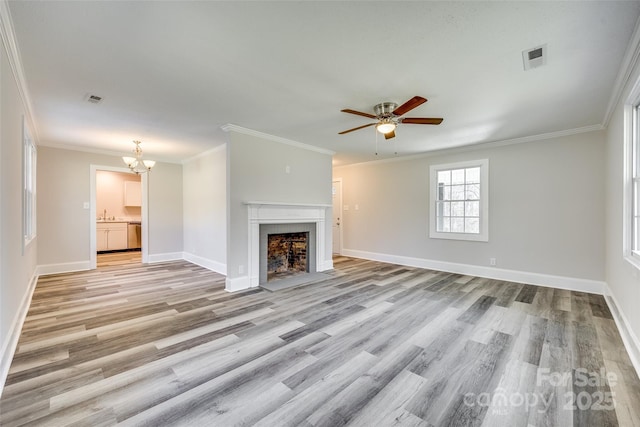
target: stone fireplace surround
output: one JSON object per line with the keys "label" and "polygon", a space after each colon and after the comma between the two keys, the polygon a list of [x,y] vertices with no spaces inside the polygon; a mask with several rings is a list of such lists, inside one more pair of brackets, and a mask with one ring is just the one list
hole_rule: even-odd
{"label": "stone fireplace surround", "polygon": [[326,243],[326,224],[327,210],[332,206],[327,204],[304,204],[273,202],[246,202],[248,209],[248,246],[249,250],[248,257],[248,275],[250,287],[257,287],[260,283],[260,229],[261,224],[310,224],[315,227],[315,242],[313,250],[314,256],[315,271],[319,272],[329,270],[333,268],[332,260],[325,255]]}

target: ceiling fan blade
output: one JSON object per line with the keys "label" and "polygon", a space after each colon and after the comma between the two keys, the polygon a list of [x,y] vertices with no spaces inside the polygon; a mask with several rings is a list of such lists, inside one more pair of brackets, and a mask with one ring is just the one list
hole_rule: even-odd
{"label": "ceiling fan blade", "polygon": [[340,111],[343,112],[358,115],[374,119],[377,118],[376,116],[368,113],[361,112],[354,110],[348,109],[344,109]]}
{"label": "ceiling fan blade", "polygon": [[395,137],[395,131],[390,131],[392,132],[389,132],[385,134],[384,133],[385,140],[387,140]]}
{"label": "ceiling fan blade", "polygon": [[361,129],[378,124],[376,123],[371,123],[364,125],[354,128],[340,132],[339,133],[340,135],[344,134]]}
{"label": "ceiling fan blade", "polygon": [[395,109],[393,112],[394,115],[399,116],[403,115],[420,105],[428,101],[427,99],[419,96],[415,96]]}
{"label": "ceiling fan blade", "polygon": [[405,118],[401,120],[401,123],[406,124],[421,124],[438,125],[444,120],[441,118]]}

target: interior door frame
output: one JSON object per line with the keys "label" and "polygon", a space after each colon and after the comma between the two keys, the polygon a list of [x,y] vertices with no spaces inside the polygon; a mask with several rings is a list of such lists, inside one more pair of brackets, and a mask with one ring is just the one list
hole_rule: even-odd
{"label": "interior door frame", "polygon": [[[96,175],[97,171],[103,171],[131,173],[130,168],[109,166],[90,164],[90,229],[89,233],[90,239],[89,256],[90,254],[90,269],[97,269],[97,246],[96,239],[97,225],[96,221],[97,217],[97,190]],[[148,174],[141,174],[142,205],[141,203],[141,244],[142,248],[141,253],[142,263],[149,263],[148,236]]]}
{"label": "interior door frame", "polygon": [[[332,203],[333,201],[333,189],[334,183],[338,182],[340,188],[338,205],[339,213],[340,220],[339,233],[340,242],[338,250],[339,250],[338,255],[342,255],[343,249],[343,228],[344,224],[343,207],[343,180],[340,176],[340,178],[332,178]],[[333,229],[333,213],[332,211],[332,231]],[[333,252],[333,243],[332,245],[332,254]],[[335,209],[335,206],[332,207]]]}

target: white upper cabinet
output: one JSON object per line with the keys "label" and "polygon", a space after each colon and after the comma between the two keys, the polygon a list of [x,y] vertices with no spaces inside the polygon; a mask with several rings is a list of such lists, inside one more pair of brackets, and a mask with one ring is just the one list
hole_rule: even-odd
{"label": "white upper cabinet", "polygon": [[140,207],[142,199],[141,190],[141,182],[131,181],[124,181],[124,206],[135,206]]}

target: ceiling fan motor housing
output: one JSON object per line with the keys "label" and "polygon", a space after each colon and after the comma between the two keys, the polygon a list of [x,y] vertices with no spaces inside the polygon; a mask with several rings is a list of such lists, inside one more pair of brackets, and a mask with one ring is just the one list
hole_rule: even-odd
{"label": "ceiling fan motor housing", "polygon": [[393,116],[393,112],[398,106],[398,104],[391,102],[384,102],[374,106],[374,112],[378,118],[387,118]]}

